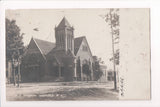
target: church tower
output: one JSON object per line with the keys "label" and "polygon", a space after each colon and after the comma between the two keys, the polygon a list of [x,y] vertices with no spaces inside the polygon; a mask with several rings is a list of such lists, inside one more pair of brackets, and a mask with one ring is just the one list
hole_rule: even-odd
{"label": "church tower", "polygon": [[74,53],[74,28],[72,27],[71,26],[65,17],[64,16],[62,20],[56,28],[55,26],[55,32],[56,44],[56,48],[61,50],[65,50],[67,52],[69,50]]}

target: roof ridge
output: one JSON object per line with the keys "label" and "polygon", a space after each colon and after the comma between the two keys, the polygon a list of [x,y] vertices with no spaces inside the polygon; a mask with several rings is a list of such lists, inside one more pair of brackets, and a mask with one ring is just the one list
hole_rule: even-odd
{"label": "roof ridge", "polygon": [[34,40],[38,40],[51,43],[55,44],[55,43],[50,41],[44,40],[37,38],[33,38]]}
{"label": "roof ridge", "polygon": [[34,38],[33,40],[38,48],[44,59],[46,60],[46,56],[45,58],[43,51],[42,53],[42,50],[39,46],[37,42],[36,42]]}
{"label": "roof ridge", "polygon": [[85,36],[82,36],[74,38],[74,39],[83,38],[87,38]]}
{"label": "roof ridge", "polygon": [[85,36],[79,36],[81,37],[74,38],[74,49],[75,47],[74,52],[75,56],[76,55],[80,47],[80,44],[81,46],[83,39],[84,41]]}
{"label": "roof ridge", "polygon": [[48,54],[48,52],[49,52],[55,47],[55,43],[53,42],[43,40],[35,38],[32,38],[35,42],[38,47],[44,55]]}

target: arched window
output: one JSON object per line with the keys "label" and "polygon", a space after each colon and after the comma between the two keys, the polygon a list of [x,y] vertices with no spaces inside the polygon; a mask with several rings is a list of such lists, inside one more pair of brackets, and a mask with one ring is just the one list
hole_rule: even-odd
{"label": "arched window", "polygon": [[83,64],[88,64],[88,62],[85,58],[83,61]]}

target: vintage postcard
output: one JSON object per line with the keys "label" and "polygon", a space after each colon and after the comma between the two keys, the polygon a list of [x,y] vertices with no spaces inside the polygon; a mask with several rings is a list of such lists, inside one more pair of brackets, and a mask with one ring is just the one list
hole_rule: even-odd
{"label": "vintage postcard", "polygon": [[86,101],[90,100],[94,101],[115,100],[150,100],[151,96],[151,87],[150,83],[151,79],[150,54],[150,8],[95,8],[90,9],[84,8],[83,9],[77,8],[68,9],[62,8],[57,9],[5,9],[5,30],[6,52],[6,67],[5,71],[6,75],[6,101],[82,101]]}

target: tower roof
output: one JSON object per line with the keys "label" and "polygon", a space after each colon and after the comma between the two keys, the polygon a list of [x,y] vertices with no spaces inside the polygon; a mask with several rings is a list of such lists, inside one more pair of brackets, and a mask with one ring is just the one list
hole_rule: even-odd
{"label": "tower roof", "polygon": [[63,18],[59,24],[58,27],[71,27],[71,26],[68,21],[64,16]]}

